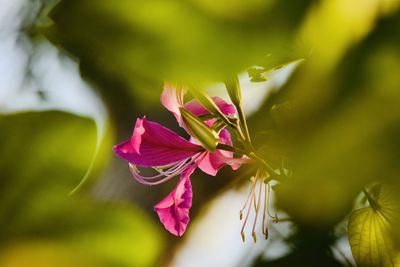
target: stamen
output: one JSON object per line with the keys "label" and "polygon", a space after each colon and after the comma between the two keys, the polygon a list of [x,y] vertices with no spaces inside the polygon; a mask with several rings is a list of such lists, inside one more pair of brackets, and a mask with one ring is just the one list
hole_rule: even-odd
{"label": "stamen", "polygon": [[192,158],[183,160],[175,163],[168,166],[166,170],[162,170],[162,167],[152,168],[159,173],[152,176],[144,176],[140,175],[140,171],[134,164],[129,164],[129,168],[133,177],[139,182],[146,185],[157,185],[165,182],[183,173],[183,172],[197,161],[203,159],[208,152],[203,152],[195,155]]}
{"label": "stamen", "polygon": [[268,209],[269,199],[269,184],[265,184],[264,182],[264,209],[263,213],[262,228],[263,234],[265,235],[265,239],[269,238],[268,237],[268,224],[265,224],[266,214]]}
{"label": "stamen", "polygon": [[[245,237],[244,230],[250,213],[251,207],[251,205],[249,205],[247,211],[247,212],[243,225],[242,224],[241,234],[243,242],[245,242]],[[255,199],[255,193],[254,195],[255,189],[256,180],[254,179],[252,188],[251,189],[250,196],[251,194],[251,200],[249,201],[253,201],[254,197]]]}
{"label": "stamen", "polygon": [[[276,222],[278,222],[278,218],[276,213],[275,212],[275,216],[272,216],[270,213],[269,209],[269,205],[267,205],[267,212],[268,216]],[[269,203],[269,199],[270,193],[269,195],[270,189],[270,185],[268,183],[268,198],[267,202],[268,201],[267,203]]]}
{"label": "stamen", "polygon": [[155,170],[161,174],[166,176],[171,174],[174,173],[178,172],[183,168],[184,168],[189,164],[193,162],[193,161],[191,158],[189,161],[186,159],[182,161],[166,170],[166,171],[161,170],[163,169],[156,168]]}
{"label": "stamen", "polygon": [[252,234],[255,243],[256,241],[256,234],[255,229],[257,222],[258,215],[261,202],[261,197],[263,182],[261,177],[257,177],[260,182],[259,188],[261,189],[259,191],[257,203],[255,207],[256,212],[255,214],[255,218],[253,223]]}
{"label": "stamen", "polygon": [[174,164],[173,164],[169,166],[158,168],[154,168],[157,172],[164,175],[168,175],[174,172],[175,172],[189,161],[186,159]]}
{"label": "stamen", "polygon": [[[179,175],[192,164],[194,160],[190,160],[175,170],[170,172],[169,171],[163,172],[153,176],[143,176],[139,174],[140,172],[136,166],[132,164],[129,164],[129,167],[134,178],[139,182],[146,185],[157,185],[165,182]],[[152,181],[156,179],[161,179],[157,181]]]}
{"label": "stamen", "polygon": [[133,177],[139,182],[146,185],[157,185],[167,181],[179,174],[174,173],[163,178],[157,181],[151,182],[147,180],[152,180],[163,177],[164,176],[160,174],[153,176],[149,177],[143,176],[139,174],[140,172],[135,165],[129,164],[129,168]]}
{"label": "stamen", "polygon": [[[241,234],[244,243],[245,239],[244,231],[253,205],[255,212],[253,224],[252,229],[252,236],[255,242],[257,241],[256,230],[257,222],[259,215],[261,206],[263,205],[262,232],[266,239],[268,239],[269,232],[268,223],[268,216],[272,218],[275,222],[279,222],[276,213],[275,216],[271,216],[269,210],[270,186],[268,178],[269,176],[267,172],[261,170],[257,170],[256,174],[251,179],[252,183],[251,189],[247,198],[244,206],[240,212],[240,219],[242,220],[244,211],[247,207],[246,216],[242,225]],[[264,199],[262,204],[262,194],[264,195]],[[258,192],[256,191],[258,188]]]}
{"label": "stamen", "polygon": [[251,194],[254,189],[255,184],[254,183],[254,177],[252,177],[251,180],[253,183],[251,190],[250,190],[245,203],[243,207],[240,211],[240,220],[242,220],[243,212],[245,209],[249,201]]}

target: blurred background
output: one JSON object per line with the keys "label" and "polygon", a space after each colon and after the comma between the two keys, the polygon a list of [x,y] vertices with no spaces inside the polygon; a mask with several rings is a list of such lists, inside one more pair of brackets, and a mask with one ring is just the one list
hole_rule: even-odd
{"label": "blurred background", "polygon": [[[398,218],[400,153],[400,0],[297,0],[219,0],[115,0],[0,0],[0,267],[45,267],[214,266],[357,266],[397,266]],[[283,220],[277,223],[270,221],[270,238],[253,243],[249,231],[246,242],[241,241],[239,213],[250,187],[251,170],[246,166],[236,172],[224,167],[216,178],[197,172],[192,177],[194,194],[191,222],[184,236],[179,239],[166,233],[153,210],[153,205],[166,196],[175,185],[174,181],[155,187],[142,186],[132,179],[127,164],[113,155],[112,146],[130,137],[136,118],[144,115],[184,135],[172,115],[163,108],[159,100],[164,81],[194,84],[228,100],[222,81],[238,73],[240,80],[246,113],[253,142],[264,159],[276,168],[282,167],[291,174],[285,180],[273,184],[272,210]],[[378,183],[392,189],[389,197],[371,187],[372,196],[380,200],[376,220],[372,224],[347,223],[355,221],[354,209],[374,207],[361,192]],[[370,234],[354,241],[354,236],[365,232]],[[368,261],[360,260],[365,253]]]}

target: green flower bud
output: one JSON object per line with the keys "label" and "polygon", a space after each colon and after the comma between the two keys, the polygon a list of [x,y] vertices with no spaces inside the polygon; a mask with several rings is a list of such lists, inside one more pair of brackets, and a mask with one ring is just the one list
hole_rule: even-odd
{"label": "green flower bud", "polygon": [[199,118],[193,114],[189,111],[183,108],[180,108],[180,112],[188,128],[189,134],[201,143],[203,147],[209,151],[215,151],[218,144],[219,137],[216,131],[210,128]]}

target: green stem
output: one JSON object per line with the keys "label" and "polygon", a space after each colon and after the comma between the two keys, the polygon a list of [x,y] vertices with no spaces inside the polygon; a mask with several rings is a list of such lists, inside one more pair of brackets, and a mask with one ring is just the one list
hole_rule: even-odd
{"label": "green stem", "polygon": [[265,170],[269,174],[271,179],[275,179],[277,180],[283,175],[276,172],[272,167],[256,154],[255,149],[252,143],[243,107],[241,94],[241,90],[238,77],[236,75],[234,78],[225,82],[226,87],[232,101],[236,108],[238,115],[238,120],[233,127],[230,123],[228,125],[234,129],[237,133],[239,141],[243,144],[245,150],[243,154],[255,160],[262,165]]}
{"label": "green stem", "polygon": [[253,152],[251,152],[248,156],[256,160],[263,165],[263,166],[272,179],[279,180],[282,176],[282,175],[278,173],[263,159],[257,155]]}

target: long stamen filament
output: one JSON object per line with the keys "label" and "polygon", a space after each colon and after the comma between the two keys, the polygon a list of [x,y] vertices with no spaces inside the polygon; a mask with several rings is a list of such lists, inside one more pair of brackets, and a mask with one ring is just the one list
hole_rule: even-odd
{"label": "long stamen filament", "polygon": [[247,198],[245,203],[243,207],[240,211],[240,220],[242,220],[243,212],[245,209],[248,203],[251,196],[252,192],[254,189],[255,183],[253,183],[251,190],[250,190]]}
{"label": "long stamen filament", "polygon": [[[158,169],[154,169],[159,173],[153,176],[144,176],[140,175],[140,171],[134,164],[129,164],[129,168],[131,172],[133,177],[139,182],[146,185],[157,185],[165,182],[171,179],[185,171],[185,170],[197,160],[202,158],[207,154],[201,153],[194,156],[189,160],[180,161],[165,171]],[[157,179],[160,180],[153,181]]]}
{"label": "long stamen filament", "polygon": [[255,228],[257,223],[258,213],[259,215],[259,210],[261,202],[261,200],[262,186],[263,182],[261,177],[259,177],[260,182],[259,185],[260,190],[259,191],[257,203],[255,207],[256,210],[255,217],[252,230],[252,235],[255,243],[257,241],[256,239],[256,235]]}
{"label": "long stamen filament", "polygon": [[276,214],[274,215],[276,216],[272,216],[270,213],[269,208],[269,201],[270,193],[269,195],[270,189],[269,183],[268,185],[268,198],[267,202],[268,200],[267,204],[268,202],[267,209],[267,213],[269,217],[277,222],[278,218]]}
{"label": "long stamen filament", "polygon": [[263,221],[262,226],[263,234],[265,235],[265,239],[269,238],[268,237],[268,224],[265,224],[266,214],[268,212],[269,198],[269,184],[265,183],[264,184],[264,204]]}
{"label": "long stamen filament", "polygon": [[[183,166],[184,168],[187,162],[188,164],[188,160],[186,159],[180,162],[180,163],[176,165],[171,167],[165,171],[159,168],[155,169],[156,171],[163,175],[169,175],[173,173],[178,172]],[[193,162],[192,160],[189,161]]]}
{"label": "long stamen filament", "polygon": [[[247,212],[243,225],[242,224],[241,234],[243,242],[245,241],[245,237],[244,230],[250,213],[251,207],[251,205],[249,205],[247,211]],[[254,195],[255,189],[255,184],[256,182],[254,178],[253,184],[250,195],[251,195],[251,200],[249,201],[253,201],[254,197],[255,199],[255,193]]]}

